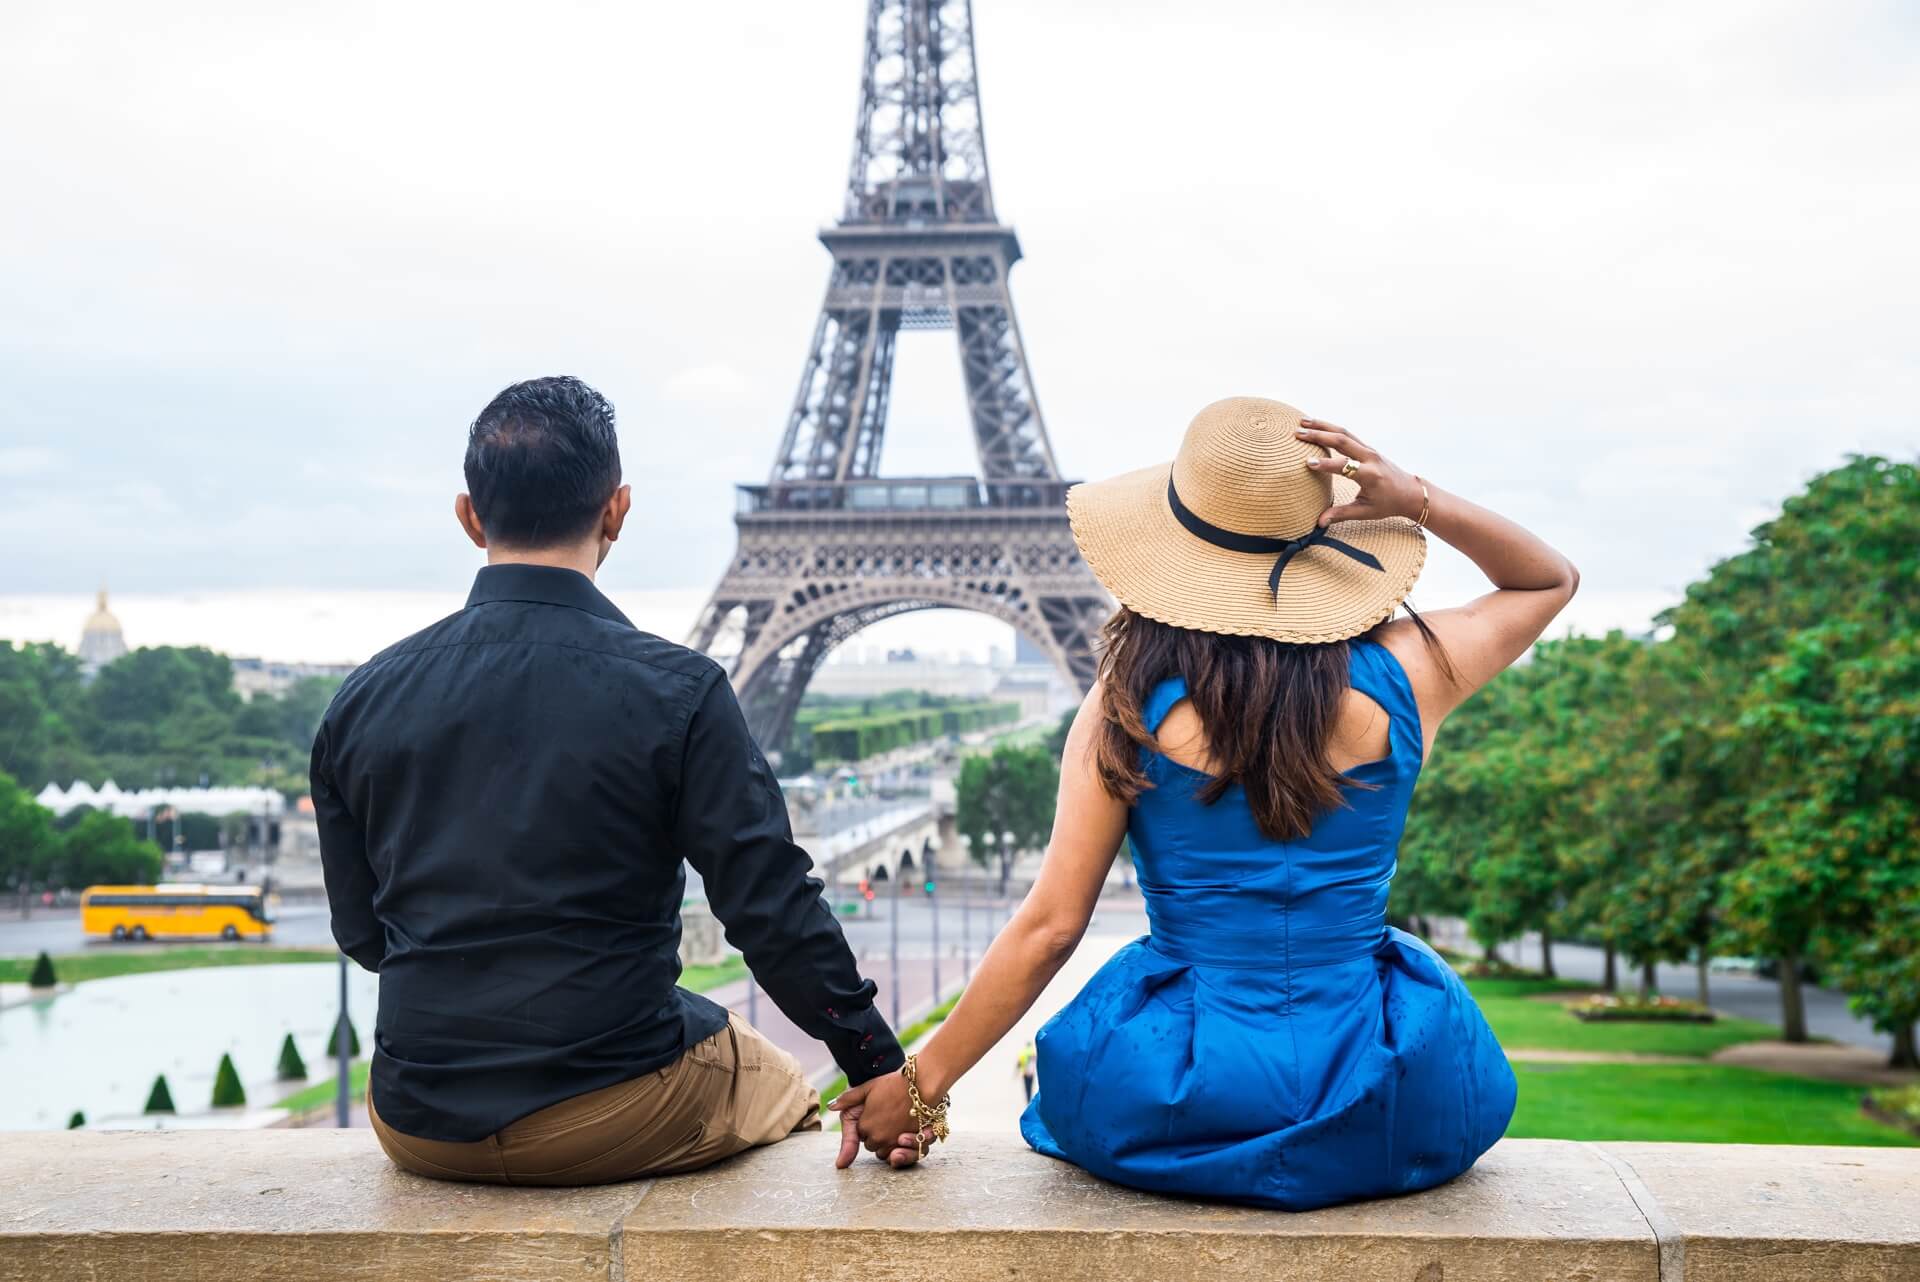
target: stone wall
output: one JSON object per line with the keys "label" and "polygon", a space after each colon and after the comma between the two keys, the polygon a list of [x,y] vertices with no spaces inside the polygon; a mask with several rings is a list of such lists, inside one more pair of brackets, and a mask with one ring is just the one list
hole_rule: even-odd
{"label": "stone wall", "polygon": [[803,1136],[695,1175],[575,1191],[441,1184],[394,1171],[364,1131],[21,1133],[0,1136],[0,1281],[77,1279],[469,1282],[474,1279],[586,1282],[934,1278],[947,1282],[1023,1279],[1138,1279],[1543,1282],[1836,1282],[1920,1279],[1920,1150],[1505,1141],[1461,1180],[1424,1194],[1297,1215],[1166,1199],[1107,1184],[1005,1139],[966,1135],[921,1169],[898,1174],[869,1161],[836,1173],[831,1136]]}

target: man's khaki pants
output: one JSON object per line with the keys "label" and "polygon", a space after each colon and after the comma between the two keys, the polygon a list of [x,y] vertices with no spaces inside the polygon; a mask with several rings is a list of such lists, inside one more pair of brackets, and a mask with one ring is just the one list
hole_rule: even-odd
{"label": "man's khaki pants", "polygon": [[392,1162],[415,1173],[441,1179],[522,1185],[590,1185],[695,1170],[752,1147],[773,1143],[799,1130],[820,1130],[819,1095],[803,1078],[798,1061],[732,1014],[726,1027],[667,1067],[635,1079],[568,1099],[524,1117],[483,1141],[447,1142],[414,1138],[394,1131],[380,1119],[370,1090],[367,1111],[380,1143]]}

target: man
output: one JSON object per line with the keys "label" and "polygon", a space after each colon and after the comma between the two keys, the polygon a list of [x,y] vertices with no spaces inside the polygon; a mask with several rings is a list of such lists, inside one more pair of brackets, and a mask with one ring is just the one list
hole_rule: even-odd
{"label": "man", "polygon": [[710,904],[762,986],[795,1025],[826,1043],[851,1082],[898,1070],[904,1058],[791,836],[783,800],[720,668],[705,657],[637,630],[592,582],[629,512],[610,404],[575,378],[544,378],[506,388],[471,426],[456,517],[486,558],[464,609],[381,653],[347,679],[325,716],[313,748],[312,783],[334,934],[342,950],[381,979],[367,1112],[385,1151],[396,1164],[431,1177],[517,1184],[590,1184],[693,1169],[818,1124],[818,1098],[792,1057],[717,1005],[676,987],[685,859],[702,875]]}

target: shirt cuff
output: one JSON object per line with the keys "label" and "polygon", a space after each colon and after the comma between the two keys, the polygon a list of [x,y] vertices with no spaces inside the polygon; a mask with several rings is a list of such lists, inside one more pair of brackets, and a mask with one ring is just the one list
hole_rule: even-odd
{"label": "shirt cuff", "polygon": [[905,1062],[905,1055],[894,1033],[878,1012],[869,1008],[866,1012],[839,1021],[847,1031],[834,1050],[835,1060],[846,1075],[850,1086],[899,1070]]}

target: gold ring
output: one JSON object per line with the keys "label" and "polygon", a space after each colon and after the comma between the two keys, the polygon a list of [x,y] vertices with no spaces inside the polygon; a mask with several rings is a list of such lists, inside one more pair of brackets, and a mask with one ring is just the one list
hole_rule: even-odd
{"label": "gold ring", "polygon": [[1340,473],[1343,477],[1351,478],[1358,469],[1357,463],[1352,459],[1348,457],[1343,464]]}

